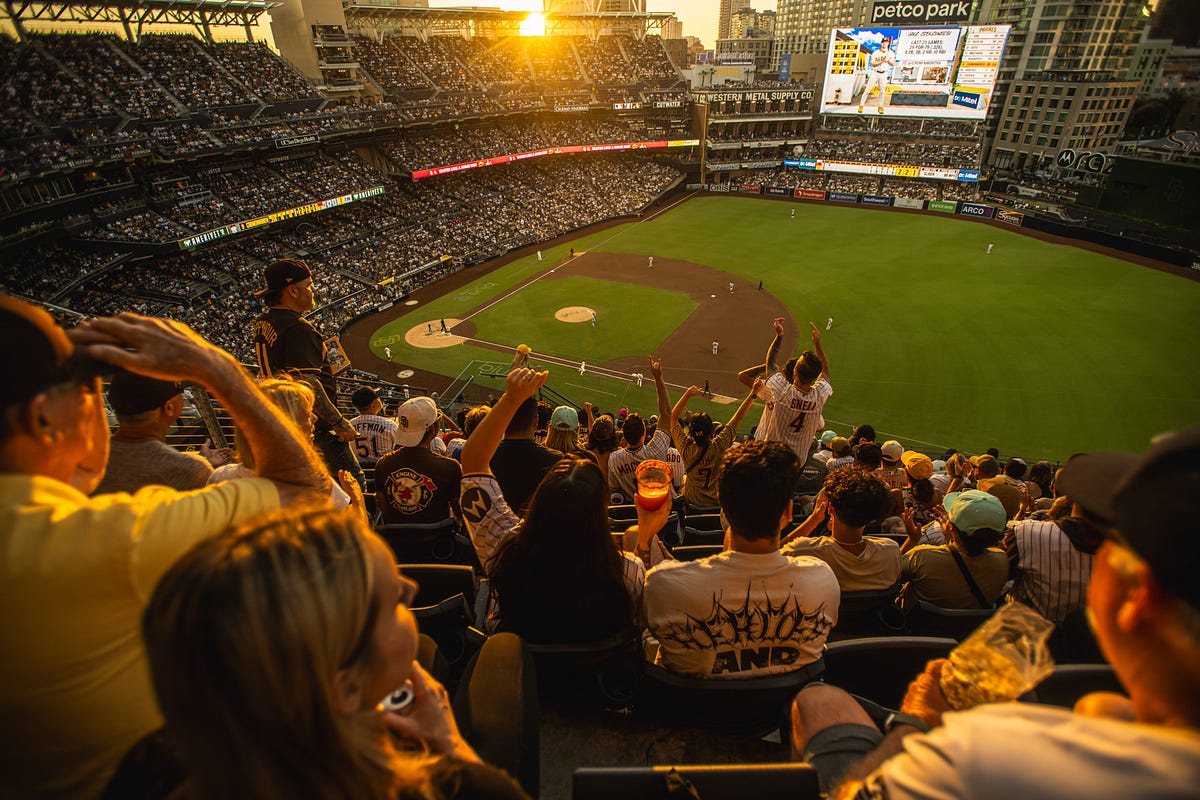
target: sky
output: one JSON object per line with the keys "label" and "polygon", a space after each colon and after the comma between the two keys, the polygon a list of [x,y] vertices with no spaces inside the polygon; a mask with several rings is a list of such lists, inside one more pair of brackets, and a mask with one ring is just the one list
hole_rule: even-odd
{"label": "sky", "polygon": [[[684,36],[698,36],[709,50],[715,47],[717,28],[719,0],[647,0],[648,11],[661,12],[673,12],[683,22]],[[465,6],[473,5],[498,7],[508,10],[541,11],[543,0],[429,0],[429,6],[434,7]],[[775,10],[776,0],[752,0],[750,5],[758,11]]]}

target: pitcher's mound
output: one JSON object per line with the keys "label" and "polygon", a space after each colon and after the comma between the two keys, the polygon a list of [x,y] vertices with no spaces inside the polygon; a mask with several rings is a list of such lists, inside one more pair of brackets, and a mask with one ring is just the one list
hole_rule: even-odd
{"label": "pitcher's mound", "polygon": [[[447,333],[441,332],[441,319],[418,323],[405,333],[405,342],[411,346],[429,349],[444,348],[457,345],[465,341],[466,337],[457,335],[451,332]],[[446,318],[446,326],[452,330],[460,321],[456,318]]]}
{"label": "pitcher's mound", "polygon": [[578,323],[590,321],[593,311],[590,307],[571,306],[562,308],[555,312],[555,318],[563,322],[574,323]]}

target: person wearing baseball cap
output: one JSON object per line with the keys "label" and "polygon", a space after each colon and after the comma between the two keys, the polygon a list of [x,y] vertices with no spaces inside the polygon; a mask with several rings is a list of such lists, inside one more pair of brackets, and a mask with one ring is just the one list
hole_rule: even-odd
{"label": "person wearing baseball cap", "polygon": [[901,463],[901,458],[904,452],[903,446],[896,440],[888,440],[881,447],[882,465],[872,473],[890,487],[890,489],[901,489],[908,485],[908,477]]}
{"label": "person wearing baseball cap", "polygon": [[996,547],[1003,538],[1007,520],[1001,500],[977,489],[946,495],[942,505],[948,517],[943,520],[946,545],[918,545],[922,530],[914,523],[912,511],[905,514],[908,539],[902,549],[905,554],[902,578],[908,582],[904,596],[906,607],[919,600],[942,608],[975,609],[992,607],[1000,597],[1009,576],[1008,554]]}
{"label": "person wearing baseball cap", "polygon": [[437,523],[458,515],[459,497],[462,470],[458,460],[431,452],[430,444],[439,431],[438,422],[441,414],[431,397],[422,396],[409,399],[397,411],[397,429],[394,435],[396,449],[382,456],[376,464],[375,478],[377,506],[386,524],[426,524]]}
{"label": "person wearing baseball cap", "polygon": [[1073,711],[1027,703],[995,703],[950,714],[939,684],[945,660],[933,661],[909,688],[899,714],[885,738],[850,696],[829,686],[802,690],[793,709],[793,740],[803,753],[822,741],[822,730],[835,725],[842,741],[857,734],[878,743],[869,754],[837,777],[826,775],[831,797],[1036,797],[1042,800],[1082,800],[1098,797],[1193,798],[1200,783],[1200,583],[1195,577],[1200,571],[1200,427],[1159,437],[1143,455],[1097,451],[1072,458],[1063,469],[1058,484],[1103,535],[1088,589],[1088,611],[1100,647],[1128,696],[1098,692],[1077,700]]}
{"label": "person wearing baseball cap", "polygon": [[362,386],[354,392],[350,400],[359,414],[349,421],[360,434],[355,442],[356,454],[362,464],[374,465],[378,459],[395,448],[395,434],[398,428],[397,423],[393,420],[382,416],[383,402],[376,390],[368,386]]}
{"label": "person wearing baseball cap", "polygon": [[167,434],[181,416],[183,408],[182,386],[179,382],[161,380],[122,371],[115,375],[109,385],[109,403],[117,417],[118,427],[112,438],[104,476],[95,493],[134,492],[146,485],[166,485],[181,492],[204,487],[213,471],[211,464],[199,455],[177,451],[166,443]]}
{"label": "person wearing baseball cap", "polygon": [[936,488],[930,479],[933,474],[933,463],[927,455],[914,451],[905,451],[901,454],[900,463],[905,474],[906,484],[900,489],[892,489],[894,514],[909,514],[913,524],[922,529],[934,520],[934,511],[942,503],[943,493]]}
{"label": "person wearing baseball cap", "polygon": [[324,338],[303,315],[316,307],[311,269],[305,262],[290,257],[271,262],[264,270],[264,288],[254,293],[267,307],[255,323],[253,336],[257,360],[263,377],[271,377],[278,373],[287,373],[309,385],[315,396],[314,413],[317,418],[313,440],[332,475],[343,469],[349,471],[362,487],[366,480],[351,444],[358,436],[357,430],[336,406],[337,386],[329,360]]}
{"label": "person wearing baseball cap", "polygon": [[[123,755],[137,740],[163,724],[151,689],[140,632],[141,613],[157,580],[193,543],[288,502],[321,502],[331,485],[314,452],[289,422],[273,410],[235,359],[181,324],[129,314],[83,322],[68,334],[44,311],[19,299],[0,295],[0,367],[7,378],[0,383],[0,553],[0,646],[5,654],[4,689],[0,693],[0,774],[4,774],[4,792],[14,797],[99,796]],[[191,381],[211,389],[249,439],[258,460],[258,478],[182,493],[163,486],[147,486],[137,493],[88,496],[97,488],[107,463],[109,434],[98,375],[120,369],[166,382]]]}

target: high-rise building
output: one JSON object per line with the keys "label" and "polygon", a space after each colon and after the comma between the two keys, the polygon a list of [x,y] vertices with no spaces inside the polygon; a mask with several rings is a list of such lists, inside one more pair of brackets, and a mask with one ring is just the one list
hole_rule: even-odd
{"label": "high-rise building", "polygon": [[718,31],[718,39],[730,38],[732,29],[732,17],[734,13],[751,6],[750,0],[720,0],[719,8]]}
{"label": "high-rise building", "polygon": [[974,19],[977,23],[1013,25],[988,116],[986,163],[995,169],[1034,169],[1057,164],[1063,170],[1073,170],[1082,153],[1112,153],[1140,88],[1138,80],[1129,80],[1133,57],[1148,18],[1143,14],[1145,0],[983,0]]}
{"label": "high-rise building", "polygon": [[665,21],[662,26],[662,37],[664,40],[671,39],[679,39],[683,38],[683,22],[676,17],[672,17]]}
{"label": "high-rise building", "polygon": [[831,29],[837,27],[856,27],[868,23],[871,0],[826,0],[820,3],[809,0],[778,0],[774,23],[775,54],[774,61],[776,65],[782,53],[799,54],[826,53]]}

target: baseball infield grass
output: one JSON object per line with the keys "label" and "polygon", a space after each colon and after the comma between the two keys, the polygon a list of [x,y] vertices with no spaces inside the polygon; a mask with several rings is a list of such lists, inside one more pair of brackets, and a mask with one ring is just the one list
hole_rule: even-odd
{"label": "baseball infield grass", "polygon": [[[545,264],[531,256],[511,263],[388,324],[372,337],[372,349],[382,354],[376,339],[404,331],[421,320],[464,316],[490,299],[504,296],[567,255],[567,249],[653,255],[701,263],[758,282],[788,305],[797,324],[819,323],[836,391],[824,410],[828,426],[846,434],[856,423],[871,423],[883,437],[931,452],[950,446],[973,453],[995,446],[1004,454],[1061,460],[1077,451],[1097,449],[1141,450],[1155,433],[1200,422],[1200,325],[1200,283],[1070,246],[1055,244],[967,219],[735,197],[702,196],[650,219],[611,228],[544,251]],[[696,306],[686,294],[580,277],[535,282],[471,318],[477,339],[512,346],[526,340],[536,351],[590,364],[651,352]],[[655,407],[651,382],[642,387],[551,367],[551,382],[578,385],[578,397],[611,408],[615,402],[652,413]],[[469,344],[442,350],[421,350],[395,343],[396,361],[452,376],[471,360],[505,361],[505,355]],[[556,322],[553,311],[571,304],[594,307],[603,325]],[[747,319],[731,334],[761,337],[764,351],[771,337],[770,319]],[[728,418],[732,406],[707,406],[718,419]],[[828,316],[835,318],[832,330],[823,332]],[[758,403],[743,427],[758,417]]]}

